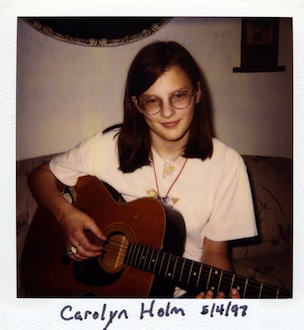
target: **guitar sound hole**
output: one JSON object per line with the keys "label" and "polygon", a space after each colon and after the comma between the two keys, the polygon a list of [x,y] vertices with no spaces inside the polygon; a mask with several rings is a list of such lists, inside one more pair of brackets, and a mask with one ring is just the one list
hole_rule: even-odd
{"label": "guitar sound hole", "polygon": [[126,255],[128,249],[129,241],[127,237],[124,233],[120,232],[113,232],[107,235],[108,239],[106,243],[104,244],[104,248],[103,253],[100,259],[100,265],[106,272],[111,273],[115,273],[121,271],[125,266],[124,262]]}

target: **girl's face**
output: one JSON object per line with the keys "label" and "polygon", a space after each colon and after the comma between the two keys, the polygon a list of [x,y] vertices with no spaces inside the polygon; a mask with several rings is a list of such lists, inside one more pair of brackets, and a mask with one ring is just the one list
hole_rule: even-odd
{"label": "girl's face", "polygon": [[[184,71],[177,66],[174,66],[163,74],[151,87],[139,96],[138,101],[135,96],[132,99],[135,104],[144,117],[146,122],[150,129],[152,145],[156,146],[160,146],[160,144],[165,144],[177,142],[182,143],[183,147],[187,142],[189,133],[189,129],[194,116],[195,106],[200,100],[201,92],[199,83],[197,83],[197,88],[193,91],[193,87],[191,82]],[[176,109],[170,102],[170,97],[180,91],[192,93],[190,104],[185,109]],[[147,114],[140,108],[140,103],[150,97],[161,99],[161,111],[154,115]]]}

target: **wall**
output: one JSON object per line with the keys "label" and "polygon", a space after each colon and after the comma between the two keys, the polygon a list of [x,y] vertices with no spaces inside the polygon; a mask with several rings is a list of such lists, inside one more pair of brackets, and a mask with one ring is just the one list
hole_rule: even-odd
{"label": "wall", "polygon": [[71,148],[84,139],[112,124],[120,122],[122,117],[122,102],[125,80],[129,65],[134,56],[141,47],[155,40],[176,40],[188,48],[200,65],[206,78],[213,107],[213,120],[216,136],[242,154],[248,154],[292,157],[292,34],[291,19],[280,19],[279,57],[278,64],[286,66],[286,72],[260,73],[233,73],[232,68],[240,65],[241,18],[175,18],[154,35],[141,41],[118,47],[96,48],[73,45],[55,40],[38,32],[19,19],[18,25],[17,94],[17,114],[16,118],[17,136],[17,159],[20,160],[64,151]]}

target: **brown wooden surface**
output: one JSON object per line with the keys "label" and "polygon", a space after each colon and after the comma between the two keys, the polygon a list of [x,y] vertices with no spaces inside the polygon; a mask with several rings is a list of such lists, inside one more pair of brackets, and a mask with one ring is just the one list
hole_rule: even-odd
{"label": "brown wooden surface", "polygon": [[[73,268],[74,262],[70,260],[67,265],[62,262],[66,258],[64,240],[60,225],[44,208],[38,208],[26,240],[21,260],[20,272],[23,288],[27,295],[33,297],[69,297],[78,296],[92,291],[98,296],[127,297],[147,297],[153,281],[153,275],[146,272],[129,267],[125,268],[122,275],[115,283],[103,286],[94,287],[78,282],[73,275]],[[78,198],[75,206],[93,218],[102,230],[110,231],[113,225],[126,231],[135,242],[144,244],[158,249],[162,247],[165,228],[165,213],[160,203],[150,198],[144,198],[128,203],[119,204],[112,198],[102,183],[91,176],[80,179],[76,187]]]}

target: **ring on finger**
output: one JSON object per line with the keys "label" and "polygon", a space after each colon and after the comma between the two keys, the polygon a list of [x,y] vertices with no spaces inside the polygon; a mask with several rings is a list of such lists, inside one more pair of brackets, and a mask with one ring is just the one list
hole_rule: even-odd
{"label": "ring on finger", "polygon": [[78,251],[77,247],[73,246],[71,247],[71,251],[73,254],[77,254],[78,252]]}

